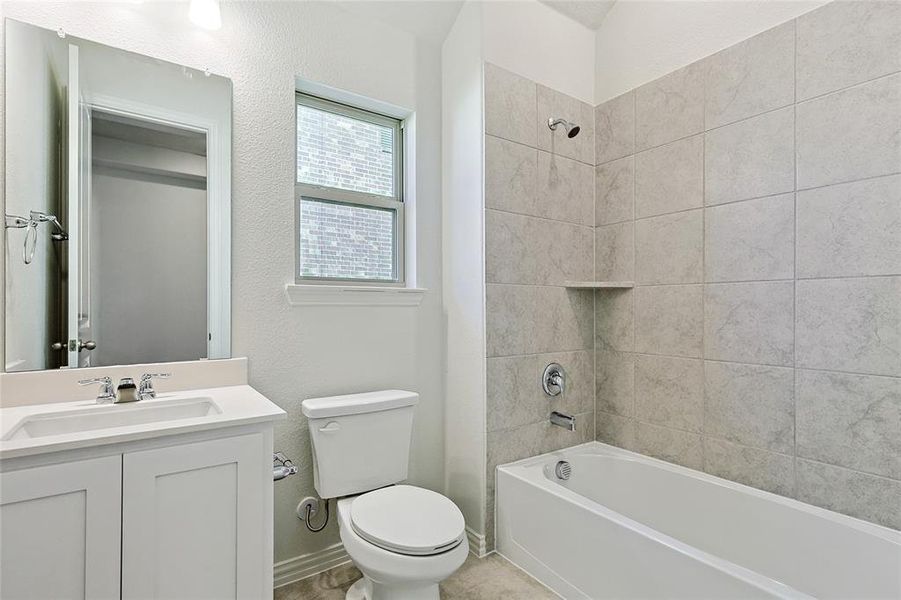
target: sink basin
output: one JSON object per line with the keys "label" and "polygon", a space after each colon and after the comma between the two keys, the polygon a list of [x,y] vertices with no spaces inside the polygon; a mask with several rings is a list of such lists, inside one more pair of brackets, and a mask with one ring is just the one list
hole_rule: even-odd
{"label": "sink basin", "polygon": [[24,418],[3,437],[3,441],[29,439],[122,427],[201,417],[220,414],[221,410],[210,397],[194,397],[168,400],[155,400],[115,405],[107,405],[31,415]]}

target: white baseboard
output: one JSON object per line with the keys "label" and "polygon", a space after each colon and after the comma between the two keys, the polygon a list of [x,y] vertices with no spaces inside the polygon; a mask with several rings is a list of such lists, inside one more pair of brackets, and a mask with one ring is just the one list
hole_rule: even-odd
{"label": "white baseboard", "polygon": [[303,579],[351,561],[340,541],[322,550],[310,553],[279,562],[274,565],[274,589]]}
{"label": "white baseboard", "polygon": [[466,527],[466,532],[469,544],[469,549],[472,554],[479,558],[483,558],[487,553],[486,540],[484,535],[477,533],[469,527]]}

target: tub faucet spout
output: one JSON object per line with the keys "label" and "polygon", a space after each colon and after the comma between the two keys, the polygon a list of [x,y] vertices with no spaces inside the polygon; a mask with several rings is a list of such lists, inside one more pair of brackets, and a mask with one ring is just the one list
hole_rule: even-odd
{"label": "tub faucet spout", "polygon": [[566,429],[570,431],[575,431],[576,427],[575,422],[575,417],[557,411],[553,411],[550,416],[550,420],[552,424]]}

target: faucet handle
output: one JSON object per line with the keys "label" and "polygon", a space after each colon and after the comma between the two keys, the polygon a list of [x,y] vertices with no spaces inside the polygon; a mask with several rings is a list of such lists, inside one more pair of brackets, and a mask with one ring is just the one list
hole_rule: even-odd
{"label": "faucet handle", "polygon": [[115,393],[113,387],[113,382],[110,376],[101,377],[79,380],[78,384],[82,386],[95,384],[99,384],[101,386],[96,399],[98,403],[110,402],[115,399]]}
{"label": "faucet handle", "polygon": [[171,373],[144,373],[140,379],[139,396],[143,399],[144,397],[155,398],[156,394],[152,384],[152,379],[166,379],[171,377]]}
{"label": "faucet handle", "polygon": [[556,363],[550,363],[545,369],[542,376],[542,386],[546,394],[551,397],[559,395],[565,391],[565,372],[562,366]]}
{"label": "faucet handle", "polygon": [[165,379],[171,377],[171,373],[144,373],[141,377],[140,381],[149,381],[153,379]]}

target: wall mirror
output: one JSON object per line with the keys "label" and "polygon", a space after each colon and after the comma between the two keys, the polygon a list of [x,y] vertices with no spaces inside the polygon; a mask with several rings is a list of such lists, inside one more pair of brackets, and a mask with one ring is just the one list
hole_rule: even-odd
{"label": "wall mirror", "polygon": [[6,372],[230,357],[230,178],[232,87],[229,79],[11,20],[6,18],[5,206],[4,249],[5,292],[4,363]]}

